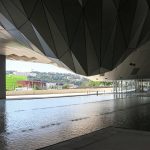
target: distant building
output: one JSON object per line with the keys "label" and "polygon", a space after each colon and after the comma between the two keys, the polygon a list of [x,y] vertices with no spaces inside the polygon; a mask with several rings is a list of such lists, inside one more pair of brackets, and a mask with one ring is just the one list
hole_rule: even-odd
{"label": "distant building", "polygon": [[32,89],[30,88],[35,89],[45,89],[46,87],[46,83],[45,82],[37,81],[31,81],[21,80],[23,81],[18,81],[17,83],[19,87],[27,87],[27,89]]}
{"label": "distant building", "polygon": [[56,83],[46,83],[46,87],[49,88],[55,88],[56,87]]}
{"label": "distant building", "polygon": [[65,84],[63,83],[56,83],[56,86],[63,86]]}
{"label": "distant building", "polygon": [[62,89],[62,88],[64,85],[64,83],[56,83],[56,88],[58,89]]}
{"label": "distant building", "polygon": [[69,88],[77,88],[78,86],[73,84],[69,84]]}

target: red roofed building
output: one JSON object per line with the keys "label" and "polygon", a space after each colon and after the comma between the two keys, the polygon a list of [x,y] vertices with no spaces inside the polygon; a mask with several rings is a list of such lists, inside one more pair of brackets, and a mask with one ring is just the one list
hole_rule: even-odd
{"label": "red roofed building", "polygon": [[33,81],[21,80],[23,81],[18,81],[17,83],[19,87],[24,87],[36,89],[44,89],[46,87],[46,83],[45,82],[37,81]]}

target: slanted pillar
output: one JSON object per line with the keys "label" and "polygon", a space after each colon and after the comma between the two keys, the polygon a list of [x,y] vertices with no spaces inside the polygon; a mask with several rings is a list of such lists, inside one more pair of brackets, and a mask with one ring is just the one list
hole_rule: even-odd
{"label": "slanted pillar", "polygon": [[6,99],[6,56],[2,55],[0,55],[0,99]]}

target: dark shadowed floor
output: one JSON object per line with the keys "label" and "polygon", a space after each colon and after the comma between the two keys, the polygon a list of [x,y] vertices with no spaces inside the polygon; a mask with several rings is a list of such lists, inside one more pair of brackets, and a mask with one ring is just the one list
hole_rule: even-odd
{"label": "dark shadowed floor", "polygon": [[148,132],[131,130],[108,127],[109,128],[102,129],[100,130],[86,135],[72,139],[62,143],[47,147],[46,147],[40,150],[149,150],[150,148],[150,133]]}

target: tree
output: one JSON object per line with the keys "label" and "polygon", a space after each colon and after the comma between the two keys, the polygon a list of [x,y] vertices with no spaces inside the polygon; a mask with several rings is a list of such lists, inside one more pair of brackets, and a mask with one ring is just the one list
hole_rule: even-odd
{"label": "tree", "polygon": [[64,89],[68,89],[69,87],[68,83],[67,85],[66,83],[65,86],[64,84],[62,88]]}

